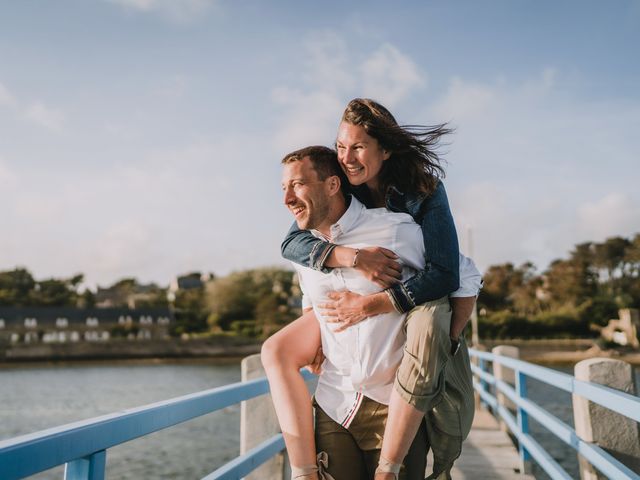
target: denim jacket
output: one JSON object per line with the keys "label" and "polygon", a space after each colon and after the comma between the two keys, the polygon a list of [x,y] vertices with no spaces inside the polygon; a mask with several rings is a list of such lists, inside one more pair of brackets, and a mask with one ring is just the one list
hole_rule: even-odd
{"label": "denim jacket", "polygon": [[[459,288],[459,249],[456,230],[450,210],[446,193],[443,183],[439,181],[436,190],[429,196],[419,193],[403,193],[392,187],[385,198],[386,207],[391,211],[409,213],[421,227],[425,246],[425,269],[417,273],[406,281],[397,283],[387,289],[393,298],[396,306],[401,312],[406,312],[423,303],[446,296]],[[283,257],[298,264],[322,271],[328,272],[332,268],[324,266],[326,259],[336,245],[320,240],[305,230],[299,230],[295,221],[281,246]],[[370,206],[365,191],[354,189],[354,193],[365,205]]]}

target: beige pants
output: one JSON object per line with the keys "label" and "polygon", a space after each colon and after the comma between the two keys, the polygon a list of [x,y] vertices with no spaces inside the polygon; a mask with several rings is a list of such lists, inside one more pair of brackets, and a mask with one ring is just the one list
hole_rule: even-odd
{"label": "beige pants", "polygon": [[467,346],[462,337],[460,348],[456,355],[451,355],[451,342],[449,336],[451,317],[451,309],[447,297],[439,300],[428,302],[415,308],[408,314],[405,325],[407,340],[402,361],[396,376],[395,389],[406,402],[425,413],[428,442],[434,454],[434,465],[432,478],[447,478],[454,462],[461,453],[461,444],[470,431],[474,413],[474,401],[471,370]]}
{"label": "beige pants", "polygon": [[[346,428],[334,421],[314,402],[315,410],[315,434],[316,446],[318,453],[322,451],[328,453],[328,468],[325,470],[337,480],[368,480],[373,479],[375,470],[378,464],[388,411],[388,407],[364,396],[362,403],[350,425]],[[405,459],[400,474],[400,480],[424,480],[426,466],[427,440],[426,426],[423,422]]]}

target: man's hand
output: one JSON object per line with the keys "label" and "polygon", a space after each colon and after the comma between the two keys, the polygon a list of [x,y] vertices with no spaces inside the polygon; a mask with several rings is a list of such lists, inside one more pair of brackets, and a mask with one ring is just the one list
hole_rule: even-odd
{"label": "man's hand", "polygon": [[318,375],[322,374],[322,365],[325,359],[325,357],[323,353],[322,346],[320,346],[317,351],[311,363],[304,367],[307,370],[313,374]]}
{"label": "man's hand", "polygon": [[362,273],[369,280],[386,289],[401,280],[402,268],[395,253],[388,249],[380,247],[366,247],[360,249],[357,258],[355,268]]}

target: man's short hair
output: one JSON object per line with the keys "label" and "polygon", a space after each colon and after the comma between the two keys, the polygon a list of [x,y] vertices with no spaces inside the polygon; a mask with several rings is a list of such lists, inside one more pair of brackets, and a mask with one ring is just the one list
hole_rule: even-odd
{"label": "man's short hair", "polygon": [[317,173],[319,180],[324,180],[331,176],[338,176],[341,182],[341,191],[346,195],[349,191],[349,183],[344,173],[339,165],[336,151],[330,148],[323,146],[310,146],[295,151],[285,155],[281,162],[284,165],[297,161],[301,161],[306,157],[308,157],[313,168]]}

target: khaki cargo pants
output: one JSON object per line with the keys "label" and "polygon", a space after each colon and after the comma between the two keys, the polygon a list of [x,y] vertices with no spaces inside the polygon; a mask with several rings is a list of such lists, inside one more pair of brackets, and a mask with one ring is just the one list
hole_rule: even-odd
{"label": "khaki cargo pants", "polygon": [[[344,427],[330,418],[314,401],[315,413],[315,437],[317,452],[326,452],[328,456],[328,468],[325,470],[337,480],[369,480],[373,479],[381,451],[383,433],[385,428],[388,411],[388,407],[364,396],[361,405],[348,428]],[[428,450],[426,426],[423,422],[407,455],[404,460],[404,465],[400,472],[400,480],[424,480],[426,464],[426,454]]]}
{"label": "khaki cargo pants", "polygon": [[429,478],[450,478],[450,471],[454,462],[460,454],[462,442],[470,431],[474,413],[474,400],[471,369],[468,350],[463,338],[458,352],[452,357],[449,333],[452,312],[447,297],[415,307],[408,315],[405,322],[405,327],[407,338],[403,359],[396,375],[395,389],[406,402],[425,413],[427,441],[434,454],[433,474]]}

